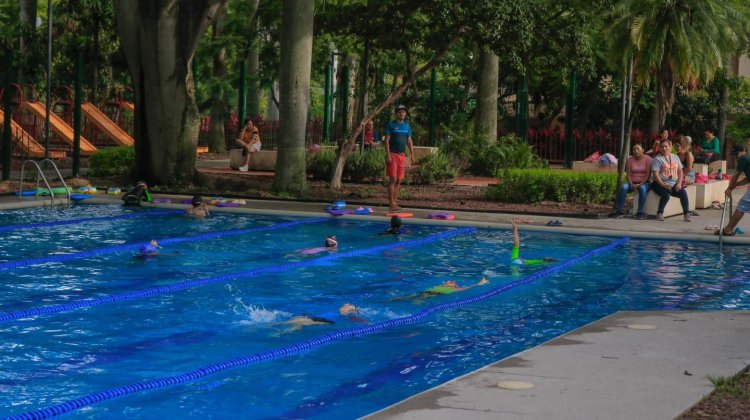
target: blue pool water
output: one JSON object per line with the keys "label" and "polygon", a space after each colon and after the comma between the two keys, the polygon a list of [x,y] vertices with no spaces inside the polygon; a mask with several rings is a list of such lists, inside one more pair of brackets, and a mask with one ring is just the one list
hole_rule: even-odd
{"label": "blue pool water", "polygon": [[[405,317],[433,305],[464,299],[530,276],[543,267],[525,267],[517,274],[507,267],[512,241],[508,230],[477,230],[411,246],[412,241],[458,229],[409,225],[401,237],[377,235],[386,227],[384,223],[332,220],[288,226],[282,224],[299,219],[219,214],[198,222],[174,215],[147,216],[0,232],[0,264],[81,253],[82,258],[0,269],[0,313],[61,304],[269,267],[283,268],[155,296],[0,323],[0,415],[20,414],[129,384],[183,374],[214,363],[276,349],[333,332]],[[386,329],[371,335],[347,339],[286,357],[225,371],[173,387],[137,393],[82,408],[71,415],[102,418],[119,417],[307,418],[352,417],[362,416],[465,373],[538,344],[618,310],[690,309],[695,310],[750,309],[747,261],[748,250],[733,246],[721,255],[714,244],[632,240],[626,244],[473,305],[438,312],[417,323]],[[612,238],[522,232],[522,255],[531,258],[550,256],[564,262],[611,243]],[[120,216],[134,211],[117,206],[78,206],[68,209],[33,209],[0,213],[0,227],[88,217]],[[85,251],[148,241],[254,228],[269,228],[256,233],[181,242],[162,247],[163,256],[149,260],[135,259],[135,249],[86,257]],[[394,299],[429,288],[449,279],[464,285],[475,283],[485,275],[492,284],[455,294],[428,299],[420,304]],[[336,234],[340,244],[339,257],[325,262],[320,256],[300,256],[298,249],[320,246],[325,235]],[[334,319],[334,325],[311,326],[295,331],[280,323],[304,312]],[[336,309],[346,301],[358,305],[367,324],[336,317]],[[387,249],[355,256],[346,252],[382,246]]]}

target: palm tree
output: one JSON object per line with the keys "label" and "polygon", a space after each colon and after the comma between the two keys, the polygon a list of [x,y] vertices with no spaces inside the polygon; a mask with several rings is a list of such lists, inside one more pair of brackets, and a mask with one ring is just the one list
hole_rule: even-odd
{"label": "palm tree", "polygon": [[664,122],[674,103],[676,86],[681,83],[690,84],[710,80],[723,66],[727,59],[747,45],[750,31],[750,7],[747,0],[619,0],[612,10],[612,22],[605,32],[609,42],[611,62],[619,69],[626,69],[632,56],[633,61],[635,82],[641,86],[654,86],[656,90],[656,108],[659,117],[652,124],[651,131],[656,132]]}

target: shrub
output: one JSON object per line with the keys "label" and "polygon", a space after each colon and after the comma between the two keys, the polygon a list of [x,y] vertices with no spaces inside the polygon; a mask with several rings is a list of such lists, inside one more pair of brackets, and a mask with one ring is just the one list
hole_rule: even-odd
{"label": "shrub", "polygon": [[548,168],[548,162],[542,159],[534,152],[533,147],[514,135],[509,135],[499,138],[495,144],[490,145],[488,141],[481,137],[471,135],[462,137],[456,137],[450,142],[444,144],[442,151],[449,155],[455,166],[463,161],[468,162],[468,166],[457,168],[461,170],[468,169],[473,175],[496,176],[498,170],[503,169],[518,168],[522,169],[529,168]]}
{"label": "shrub", "polygon": [[566,202],[579,204],[594,203],[605,203],[611,201],[616,182],[616,174],[594,173],[537,169],[508,169],[499,171],[500,183],[487,189],[487,198],[494,201],[532,203],[543,201]]}
{"label": "shrub", "polygon": [[113,176],[126,175],[130,173],[134,167],[134,161],[135,159],[133,146],[121,146],[115,147],[100,149],[93,155],[89,159],[89,167],[91,175],[96,176]]}
{"label": "shrub", "polygon": [[419,164],[413,174],[412,182],[419,184],[424,184],[428,185],[438,182],[443,182],[454,179],[458,174],[458,169],[453,166],[451,161],[447,155],[442,153],[430,154],[419,161]]}
{"label": "shrub", "polygon": [[314,179],[323,180],[330,180],[333,172],[334,165],[336,154],[332,148],[322,148],[316,153],[307,155],[307,171],[312,175]]}
{"label": "shrub", "polygon": [[385,150],[382,146],[378,148],[365,149],[361,152],[357,151],[351,154],[347,159],[344,170],[344,176],[349,178],[354,182],[361,182],[368,179],[372,182],[376,182],[379,177],[383,176],[385,169]]}

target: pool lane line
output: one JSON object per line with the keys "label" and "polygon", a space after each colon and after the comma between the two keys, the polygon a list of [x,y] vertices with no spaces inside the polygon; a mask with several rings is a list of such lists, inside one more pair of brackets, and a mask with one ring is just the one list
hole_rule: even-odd
{"label": "pool lane line", "polygon": [[54,417],[105,401],[140,392],[172,387],[198,380],[222,371],[259,363],[300,353],[344,339],[369,335],[389,328],[416,323],[434,313],[454,308],[470,305],[522,285],[529,283],[610,250],[628,242],[628,237],[616,240],[609,244],[587,252],[582,255],[553,266],[548,267],[525,278],[509,283],[485,293],[473,297],[426,308],[412,315],[380,322],[365,326],[327,333],[311,340],[253,354],[208,365],[180,375],[144,381],[94,393],[55,405],[18,415],[8,416],[7,419],[16,420],[40,419]]}
{"label": "pool lane line", "polygon": [[18,230],[39,228],[60,226],[92,222],[118,220],[128,219],[146,216],[159,216],[185,214],[185,212],[181,210],[162,210],[158,211],[152,211],[136,212],[119,215],[111,216],[94,217],[45,222],[16,225],[0,226],[0,232],[9,232]]}
{"label": "pool lane line", "polygon": [[[37,307],[8,312],[0,313],[0,323],[20,319],[53,314],[61,312],[96,306],[107,303],[147,298],[162,294],[182,291],[217,283],[228,282],[241,278],[247,278],[268,273],[280,272],[318,264],[345,258],[378,253],[389,249],[411,247],[431,243],[448,237],[475,232],[477,228],[464,228],[431,235],[425,238],[396,242],[369,248],[340,252],[316,258],[284,264],[265,266],[241,272],[227,274],[200,279],[186,281],[139,290],[131,291],[90,299],[84,299],[57,305]],[[331,220],[325,218],[319,220]]]}
{"label": "pool lane line", "polygon": [[[0,270],[11,269],[32,265],[36,265],[51,262],[63,262],[78,259],[131,250],[137,250],[151,242],[140,242],[113,246],[67,254],[53,255],[44,257],[11,261],[0,263]],[[244,229],[212,232],[185,237],[158,239],[159,245],[169,245],[192,241],[190,242],[199,241],[221,237],[233,236],[263,232],[303,224],[317,223],[330,221],[330,218],[316,218],[312,219],[304,219],[281,223],[269,226]]]}

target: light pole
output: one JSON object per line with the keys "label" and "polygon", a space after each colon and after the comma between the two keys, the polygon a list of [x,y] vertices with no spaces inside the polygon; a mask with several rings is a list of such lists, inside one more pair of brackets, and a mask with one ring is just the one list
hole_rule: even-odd
{"label": "light pole", "polygon": [[48,35],[47,45],[46,82],[46,92],[45,99],[46,103],[45,120],[45,151],[44,158],[49,159],[49,146],[50,124],[51,102],[51,68],[52,54],[51,50],[52,46],[52,0],[47,0],[47,37]]}

